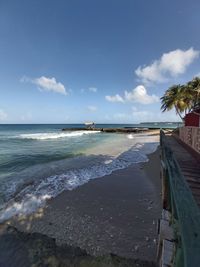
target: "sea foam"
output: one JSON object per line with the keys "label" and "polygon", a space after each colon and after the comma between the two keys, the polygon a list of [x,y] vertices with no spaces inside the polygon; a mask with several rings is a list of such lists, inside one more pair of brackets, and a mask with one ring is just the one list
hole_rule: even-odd
{"label": "sea foam", "polygon": [[64,132],[52,133],[54,132],[44,133],[37,133],[25,134],[21,134],[17,137],[19,138],[26,139],[45,140],[50,139],[54,139],[70,137],[79,137],[87,134],[91,134],[100,133],[100,131],[94,131],[86,130],[81,130],[83,131]]}

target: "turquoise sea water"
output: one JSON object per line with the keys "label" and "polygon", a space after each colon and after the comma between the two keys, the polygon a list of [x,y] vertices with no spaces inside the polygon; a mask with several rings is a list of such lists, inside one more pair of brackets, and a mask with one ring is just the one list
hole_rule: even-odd
{"label": "turquoise sea water", "polygon": [[[0,221],[7,219],[14,215],[32,212],[45,203],[45,200],[55,196],[64,190],[71,190],[92,179],[100,177],[109,174],[118,169],[126,168],[130,164],[147,160],[146,154],[150,153],[155,150],[158,141],[142,135],[112,134],[98,132],[78,131],[74,132],[68,131],[62,132],[61,128],[80,127],[83,125],[76,125],[0,125]],[[131,125],[97,125],[97,127],[130,127]],[[135,128],[142,125],[133,125]],[[170,123],[170,127],[175,126]]]}

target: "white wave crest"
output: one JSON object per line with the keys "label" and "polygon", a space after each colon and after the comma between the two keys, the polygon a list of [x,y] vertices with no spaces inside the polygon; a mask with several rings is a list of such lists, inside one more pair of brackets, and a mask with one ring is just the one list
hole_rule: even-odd
{"label": "white wave crest", "polygon": [[50,139],[54,139],[70,137],[79,137],[83,135],[89,134],[93,134],[101,132],[99,131],[87,131],[83,130],[83,131],[63,132],[53,133],[51,132],[47,133],[43,133],[25,134],[21,134],[20,133],[19,138],[26,139],[45,140]]}
{"label": "white wave crest", "polygon": [[134,139],[134,138],[133,134],[128,134],[127,137],[129,139]]}

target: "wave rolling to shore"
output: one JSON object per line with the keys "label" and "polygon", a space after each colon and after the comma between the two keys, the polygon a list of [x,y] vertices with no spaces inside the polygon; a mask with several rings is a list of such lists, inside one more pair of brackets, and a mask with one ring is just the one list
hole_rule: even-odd
{"label": "wave rolling to shore", "polygon": [[[110,174],[114,171],[126,168],[134,163],[143,162],[147,161],[148,159],[146,155],[152,152],[156,149],[157,143],[155,137],[140,135],[134,135],[136,136],[130,135],[113,135],[112,142],[111,144],[110,136],[105,139],[102,138],[102,143],[98,142],[89,148],[85,147],[84,150],[84,155],[74,157],[42,164],[37,164],[31,167],[27,168],[20,172],[16,173],[14,178],[12,175],[6,179],[6,186],[4,182],[4,191],[7,191],[6,201],[1,206],[1,211],[0,221],[6,220],[13,216],[23,214],[28,214],[35,211],[40,207],[45,205],[46,200],[56,196],[65,190],[71,190],[87,182],[92,179],[98,178]],[[33,138],[37,142],[56,138],[69,139],[73,136],[73,138],[79,138],[85,135],[89,136],[94,134],[102,136],[103,134],[94,131],[88,132],[86,131],[80,132],[72,132],[61,134],[63,133],[30,133],[17,135],[17,138],[32,140]]]}

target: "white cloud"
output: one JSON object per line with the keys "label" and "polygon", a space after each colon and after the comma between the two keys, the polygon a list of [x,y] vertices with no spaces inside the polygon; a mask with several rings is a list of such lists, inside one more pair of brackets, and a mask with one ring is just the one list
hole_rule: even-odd
{"label": "white cloud", "polygon": [[89,89],[88,87],[89,91],[96,93],[98,89],[95,87],[89,87]]}
{"label": "white cloud", "polygon": [[89,91],[93,93],[95,93],[99,90],[95,87],[90,87],[86,89],[82,88],[80,90],[81,93],[87,93],[85,92]]}
{"label": "white cloud", "polygon": [[133,102],[143,104],[151,104],[159,101],[159,97],[153,94],[151,95],[148,94],[146,89],[143,85],[139,85],[131,91],[126,91],[125,90],[124,95],[122,98],[121,96],[117,94],[113,96],[107,96],[105,97],[107,101],[114,102],[123,102],[121,103],[128,102]]}
{"label": "white cloud", "polygon": [[40,78],[31,79],[25,76],[24,76],[19,80],[22,82],[30,82],[37,85],[41,91],[51,91],[65,95],[67,95],[68,94],[65,87],[61,82],[57,82],[55,78],[54,77],[50,78],[44,76],[38,77]]}
{"label": "white cloud", "polygon": [[97,111],[97,107],[95,106],[88,106],[87,109],[92,112],[93,112]]}
{"label": "white cloud", "polygon": [[110,102],[124,102],[124,99],[118,94],[117,94],[113,96],[106,95],[108,96],[105,96],[105,99]]}
{"label": "white cloud", "polygon": [[187,68],[193,61],[199,57],[200,52],[197,50],[195,50],[191,47],[190,49],[186,50],[177,49],[163,54],[160,59],[153,61],[153,63],[147,66],[140,66],[136,69],[135,73],[142,81],[146,83],[157,82],[163,82],[167,81],[167,79],[171,77],[175,77],[178,75],[185,73],[185,72]]}
{"label": "white cloud", "polygon": [[6,112],[4,110],[0,109],[0,121],[2,121],[6,120],[8,116]]}
{"label": "white cloud", "polygon": [[159,97],[153,94],[152,95],[148,95],[146,88],[142,85],[139,85],[131,91],[130,92],[126,91],[125,90],[125,95],[124,97],[126,101],[134,102],[144,104],[151,104],[159,101]]}
{"label": "white cloud", "polygon": [[34,83],[39,86],[42,90],[47,91],[54,91],[54,92],[62,94],[67,95],[66,89],[65,88],[63,84],[59,82],[58,83],[54,77],[50,78],[44,77],[46,76],[42,76],[39,78],[37,78],[33,80],[33,84]]}

